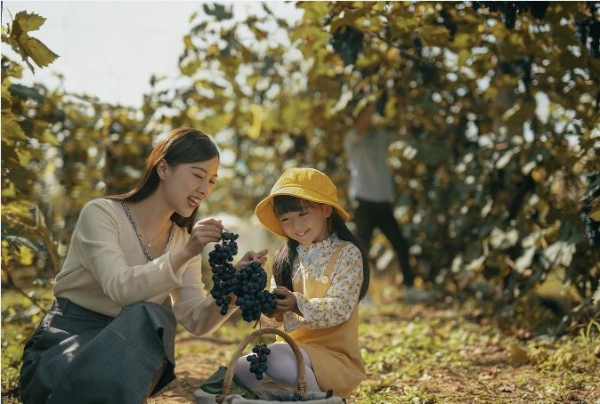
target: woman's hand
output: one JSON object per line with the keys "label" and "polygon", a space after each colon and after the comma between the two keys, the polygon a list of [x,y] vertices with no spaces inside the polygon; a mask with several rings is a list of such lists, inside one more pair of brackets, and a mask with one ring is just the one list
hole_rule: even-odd
{"label": "woman's hand", "polygon": [[237,269],[248,266],[251,262],[258,261],[263,268],[267,261],[267,256],[268,250],[264,249],[257,252],[251,251],[246,252],[242,258],[238,262],[236,265]]}
{"label": "woman's hand", "polygon": [[174,273],[177,273],[179,268],[192,258],[200,254],[208,243],[217,242],[221,239],[223,228],[221,221],[213,218],[206,218],[196,222],[191,231],[190,237],[186,244],[178,249],[170,253],[170,262]]}
{"label": "woman's hand", "polygon": [[212,218],[206,218],[200,220],[195,223],[191,231],[190,237],[185,246],[186,250],[190,253],[191,256],[197,255],[201,253],[207,244],[220,241],[222,236],[223,228],[222,222],[220,220]]}
{"label": "woman's hand", "polygon": [[285,287],[283,286],[278,286],[271,291],[277,295],[276,304],[276,312],[281,313],[288,312],[292,312],[297,314],[302,315],[298,308],[295,294]]}

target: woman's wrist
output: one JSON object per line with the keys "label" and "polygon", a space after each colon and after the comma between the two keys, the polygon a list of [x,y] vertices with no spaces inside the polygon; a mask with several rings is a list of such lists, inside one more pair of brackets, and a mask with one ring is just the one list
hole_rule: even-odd
{"label": "woman's wrist", "polygon": [[170,253],[170,262],[174,272],[175,272],[182,266],[192,258],[195,256],[192,254],[184,247],[179,249]]}

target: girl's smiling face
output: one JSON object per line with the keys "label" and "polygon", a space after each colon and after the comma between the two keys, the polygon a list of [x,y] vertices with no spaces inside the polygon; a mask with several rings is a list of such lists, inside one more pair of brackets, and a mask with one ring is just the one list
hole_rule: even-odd
{"label": "girl's smiling face", "polygon": [[211,193],[217,178],[217,173],[219,165],[219,158],[216,156],[209,160],[199,162],[185,163],[174,166],[169,166],[164,160],[159,163],[159,172],[163,181],[163,193],[167,202],[174,211],[183,217],[189,217],[200,203]]}
{"label": "girl's smiling face", "polygon": [[328,205],[318,203],[314,203],[304,200],[299,200],[299,208],[278,214],[278,218],[285,233],[288,237],[296,241],[302,245],[308,245],[315,242],[322,241],[329,237],[328,220],[332,212],[332,207]]}

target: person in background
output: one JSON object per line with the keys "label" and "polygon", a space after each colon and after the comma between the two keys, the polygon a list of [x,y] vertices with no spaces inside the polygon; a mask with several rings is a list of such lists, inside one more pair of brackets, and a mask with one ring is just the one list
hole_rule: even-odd
{"label": "person in background", "polygon": [[[237,308],[232,301],[228,315],[222,315],[214,299],[205,292],[202,280],[201,255],[206,245],[221,240],[223,229],[221,221],[211,217],[196,220],[197,211],[203,200],[209,196],[217,180],[219,164],[219,151],[211,137],[194,128],[177,128],[157,144],[146,161],[145,173],[136,186],[127,193],[90,200],[83,208],[78,219],[64,264],[57,276],[54,288],[55,302],[25,346],[20,377],[20,390],[23,404],[105,403],[118,404],[136,404],[144,402],[174,379],[174,343],[177,321],[193,334],[200,336],[212,332],[222,324]],[[266,262],[266,249],[257,253],[249,251],[240,260],[238,268],[253,261]],[[170,297],[172,308],[161,304]]]}
{"label": "person in background", "polygon": [[374,230],[378,228],[389,241],[397,256],[402,274],[402,282],[405,287],[403,297],[407,300],[417,300],[424,299],[426,292],[414,289],[414,284],[416,275],[410,263],[409,243],[405,238],[394,215],[393,204],[395,191],[392,173],[388,163],[388,147],[394,139],[391,133],[376,126],[373,121],[376,113],[376,107],[374,103],[369,103],[359,111],[355,121],[355,125],[349,130],[344,139],[344,147],[350,172],[349,196],[355,203],[356,207],[353,220],[356,227],[357,236],[369,250],[371,245]]}
{"label": "person in background", "polygon": [[[265,228],[287,240],[275,253],[273,265],[272,292],[279,296],[275,312],[269,317],[263,315],[261,319],[264,326],[281,327],[299,347],[305,363],[307,391],[330,391],[343,398],[349,396],[366,375],[358,340],[358,304],[367,292],[369,281],[369,265],[362,245],[345,224],[350,215],[338,202],[337,189],[327,175],[313,168],[292,168],[285,171],[273,187],[269,196],[262,200],[255,209],[256,216]],[[250,372],[247,357],[240,357],[235,368],[235,374],[247,388],[256,389],[267,387],[294,390],[298,385],[298,373],[295,356],[290,346],[284,342],[270,343],[265,376],[260,381]]]}

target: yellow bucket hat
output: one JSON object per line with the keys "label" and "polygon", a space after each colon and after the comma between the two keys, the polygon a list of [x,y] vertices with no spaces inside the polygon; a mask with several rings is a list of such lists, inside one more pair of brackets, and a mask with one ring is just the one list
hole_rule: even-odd
{"label": "yellow bucket hat", "polygon": [[293,196],[313,202],[325,204],[329,205],[336,209],[341,218],[346,222],[351,215],[338,203],[337,189],[329,177],[320,171],[312,168],[290,168],[285,171],[273,186],[269,195],[260,202],[258,204],[255,209],[255,214],[264,227],[273,233],[282,237],[286,237],[279,220],[274,211],[273,204],[273,198],[278,195],[284,195]]}

